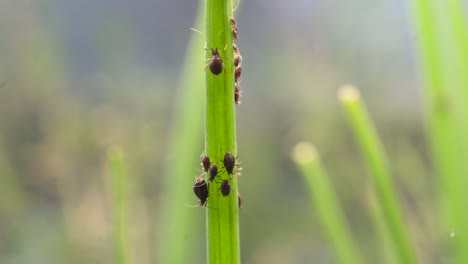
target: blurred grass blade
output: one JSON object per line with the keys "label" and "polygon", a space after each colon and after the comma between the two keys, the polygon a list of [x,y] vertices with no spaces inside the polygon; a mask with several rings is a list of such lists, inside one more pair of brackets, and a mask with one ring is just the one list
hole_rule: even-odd
{"label": "blurred grass blade", "polygon": [[386,263],[390,264],[397,263],[395,257],[396,257],[396,253],[394,245],[391,240],[391,233],[389,227],[386,222],[384,214],[375,194],[373,189],[370,189],[367,196],[367,200],[369,201],[369,205],[374,224],[377,232],[378,240],[380,246],[381,258],[379,259],[379,263]]}
{"label": "blurred grass blade", "polygon": [[345,86],[340,89],[339,97],[343,105],[364,157],[370,173],[376,193],[392,235],[392,239],[399,256],[399,263],[416,263],[415,255],[411,245],[408,232],[406,228],[397,197],[397,194],[394,188],[386,156],[379,138],[363,104],[362,103],[357,89],[351,86]]}
{"label": "blurred grass blade", "polygon": [[113,215],[113,236],[115,249],[116,263],[121,264],[125,264],[129,263],[129,255],[128,226],[128,182],[127,178],[123,152],[119,147],[115,146],[108,151],[108,163],[111,183]]}
{"label": "blurred grass blade", "polygon": [[[158,238],[156,252],[159,253],[156,263],[166,263],[177,264],[194,263],[194,257],[199,255],[195,253],[202,249],[196,247],[201,245],[198,240],[201,233],[199,229],[204,226],[200,220],[205,210],[199,210],[185,206],[187,204],[195,204],[197,200],[191,189],[197,172],[195,165],[199,163],[198,158],[202,151],[204,84],[203,64],[204,58],[204,39],[198,34],[194,34],[187,25],[187,33],[192,36],[186,52],[186,57],[183,70],[180,76],[180,82],[173,122],[171,126],[167,152],[167,159],[164,176],[165,187],[163,194],[161,213],[163,217],[158,225]],[[204,28],[203,15],[205,1],[200,1],[196,25],[196,29]]]}
{"label": "blurred grass blade", "polygon": [[309,143],[303,142],[296,145],[293,151],[293,159],[300,170],[307,184],[307,187],[312,201],[316,206],[318,215],[327,235],[335,247],[339,259],[339,263],[363,263],[353,241],[347,226],[345,218],[341,210],[338,199],[335,193],[326,173],[322,167],[320,159],[313,145]]}
{"label": "blurred grass blade", "polygon": [[441,1],[413,0],[411,9],[416,33],[423,88],[426,122],[436,169],[441,182],[442,204],[442,216],[444,221],[442,231],[444,235],[448,240],[452,229],[456,235],[452,238],[457,249],[455,255],[458,263],[468,263],[468,225],[468,213],[466,209],[466,200],[465,189],[468,183],[468,164],[466,160],[468,149],[468,122],[467,118],[468,114],[468,57],[466,18],[463,14],[464,10],[460,1],[456,0]]}

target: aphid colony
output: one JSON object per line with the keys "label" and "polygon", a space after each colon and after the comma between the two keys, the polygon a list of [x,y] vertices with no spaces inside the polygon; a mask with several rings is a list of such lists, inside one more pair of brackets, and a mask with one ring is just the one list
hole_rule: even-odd
{"label": "aphid colony", "polygon": [[[196,178],[193,188],[195,195],[199,198],[198,205],[201,206],[206,206],[208,200],[209,194],[209,186],[212,182],[221,183],[219,191],[224,196],[228,196],[231,191],[231,187],[230,182],[234,173],[238,174],[240,170],[239,165],[237,158],[233,156],[231,152],[226,152],[222,161],[221,160],[223,169],[218,175],[218,164],[211,164],[211,160],[208,156],[203,154],[201,158],[201,164],[203,168],[203,174]],[[224,171],[228,173],[229,179],[220,179],[221,175]],[[238,193],[238,202],[239,208],[243,207],[241,197]],[[205,179],[204,175],[208,175],[208,179]]]}
{"label": "aphid colony", "polygon": [[[235,89],[234,92],[234,96],[235,104],[238,105],[241,103],[239,100],[241,96],[242,92],[240,88],[239,82],[242,74],[242,66],[241,68],[242,61],[242,57],[238,48],[234,42],[233,45],[234,60],[233,58],[234,65],[235,81],[234,85]],[[213,48],[215,49],[211,49],[211,57],[209,60],[209,66],[211,73],[217,76],[221,73],[224,67],[224,64],[222,59],[217,48]],[[234,18],[230,16],[229,20],[234,40],[238,40],[238,31],[236,22]]]}
{"label": "aphid colony", "polygon": [[[236,157],[230,152],[226,152],[223,159],[218,163],[212,161],[208,156],[203,154],[201,158],[201,163],[203,170],[203,174],[197,177],[193,186],[194,193],[199,198],[198,205],[201,206],[207,206],[208,200],[210,195],[209,188],[210,184],[215,183],[220,186],[219,189],[219,194],[225,197],[230,195],[231,191],[231,183],[233,179],[232,174],[239,174],[240,170],[239,164]],[[242,93],[239,83],[242,74],[242,70],[241,66],[242,62],[242,57],[236,44],[232,43],[234,56],[233,60],[234,66],[234,96],[235,104],[238,105],[242,102],[239,101]],[[211,58],[207,61],[211,73],[216,76],[222,72],[224,68],[223,58],[217,48],[211,48]],[[232,16],[229,20],[234,40],[238,40],[238,31],[235,19]],[[237,193],[239,209],[242,207],[242,200],[240,194]],[[221,177],[225,171],[227,174],[228,178]]]}

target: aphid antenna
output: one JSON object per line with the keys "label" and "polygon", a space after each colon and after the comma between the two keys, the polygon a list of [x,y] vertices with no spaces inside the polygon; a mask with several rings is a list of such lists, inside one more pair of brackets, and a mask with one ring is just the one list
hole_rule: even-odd
{"label": "aphid antenna", "polygon": [[200,205],[202,204],[193,205],[183,204],[187,207],[193,208],[202,207],[213,209],[217,209],[218,208],[211,207],[207,205]]}
{"label": "aphid antenna", "polygon": [[206,38],[206,36],[200,31],[194,28],[191,28],[189,29],[195,32],[196,32],[201,35],[201,36]]}
{"label": "aphid antenna", "polygon": [[[199,30],[198,30],[194,28],[191,28],[189,29],[199,34],[206,39],[207,39],[207,38],[204,33]],[[218,39],[221,34],[225,29],[222,29],[217,35],[217,37]],[[205,44],[205,50],[207,50],[206,45],[206,41]]]}
{"label": "aphid antenna", "polygon": [[238,0],[236,4],[233,8],[233,13],[236,11],[240,3],[240,0]]}

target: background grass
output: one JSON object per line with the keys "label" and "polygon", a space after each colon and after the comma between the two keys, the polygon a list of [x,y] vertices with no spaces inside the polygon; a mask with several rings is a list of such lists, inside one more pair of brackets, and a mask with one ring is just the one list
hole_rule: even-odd
{"label": "background grass", "polygon": [[[367,264],[399,256],[381,249],[387,228],[385,214],[370,197],[370,177],[336,97],[337,87],[349,82],[358,86],[386,151],[396,192],[409,236],[420,263],[467,263],[467,229],[463,186],[467,186],[465,157],[467,149],[466,7],[462,1],[323,1],[271,2],[242,1],[236,13],[239,30],[238,46],[243,57],[242,104],[236,111],[243,173],[241,190],[244,206],[240,211],[241,263],[329,263],[338,257],[333,243],[323,231],[318,213],[312,206],[302,179],[290,158],[291,147],[303,140],[313,142],[321,152],[322,161],[343,213],[343,217]],[[194,27],[198,3],[170,1],[57,1],[8,0],[0,2],[0,83],[7,82],[0,89],[0,183],[2,192],[0,206],[0,263],[114,263],[112,203],[107,194],[108,148],[116,144],[125,150],[129,192],[128,249],[130,263],[157,263],[166,257],[178,263],[204,263],[206,258],[205,243],[204,209],[185,207],[197,203],[191,188],[195,176],[199,175],[199,156],[202,151],[203,90],[196,78],[203,78],[203,59],[188,56],[203,56],[204,39],[188,29]]]}

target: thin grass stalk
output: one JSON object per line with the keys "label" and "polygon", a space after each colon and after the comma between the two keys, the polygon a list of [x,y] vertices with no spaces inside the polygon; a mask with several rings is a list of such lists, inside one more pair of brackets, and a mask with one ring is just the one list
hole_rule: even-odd
{"label": "thin grass stalk", "polygon": [[386,222],[384,214],[375,194],[373,189],[368,191],[367,199],[369,202],[369,208],[371,213],[372,219],[375,225],[377,236],[379,242],[378,244],[380,248],[381,252],[381,258],[379,259],[379,263],[387,264],[391,264],[396,263],[395,257],[397,256],[394,245],[391,240],[391,233],[389,227]]}
{"label": "thin grass stalk", "polygon": [[[223,159],[226,152],[230,152],[237,158],[236,127],[236,122],[234,98],[234,68],[232,44],[233,40],[229,19],[233,14],[231,0],[206,0],[205,12],[206,20],[207,48],[206,57],[207,61],[212,57],[211,49],[218,49],[224,63],[222,72],[218,75],[213,74],[207,66],[206,73],[205,130],[205,153],[214,163],[220,163]],[[229,175],[224,169],[209,186],[209,194],[207,212],[207,243],[208,263],[215,264],[231,264],[240,263],[239,221],[238,216],[237,177],[236,173]],[[231,190],[227,196],[221,195],[220,188],[222,180],[229,180]]]}
{"label": "thin grass stalk", "polygon": [[321,164],[320,158],[313,145],[307,142],[303,142],[296,145],[293,151],[293,159],[302,174],[307,186],[308,191],[310,195],[311,201],[317,209],[318,216],[326,234],[332,243],[335,249],[340,263],[346,263],[355,264],[363,263],[356,244],[353,240],[345,219],[345,217],[340,206],[339,201],[326,172],[323,168]]}
{"label": "thin grass stalk", "polygon": [[[467,126],[466,121],[467,107],[466,72],[462,71],[467,67],[466,56],[466,30],[461,24],[464,20],[459,16],[463,9],[460,4],[449,1],[449,16],[455,16],[450,19],[448,28],[452,30],[451,34],[455,41],[448,40],[448,46],[442,46],[441,32],[437,30],[442,18],[446,14],[441,14],[436,2],[428,0],[413,0],[411,8],[417,40],[417,49],[419,53],[420,69],[425,107],[425,114],[427,130],[437,173],[441,183],[442,218],[443,222],[442,232],[448,238],[452,230],[455,235],[453,239],[456,251],[454,255],[458,263],[468,263],[468,257],[468,228],[466,224],[468,217],[465,206],[466,197],[465,193],[467,165],[465,160],[468,142],[466,136]],[[445,57],[450,49],[455,49],[459,59],[455,60],[455,65],[451,64],[449,69],[444,69],[443,64]],[[450,76],[453,70],[458,71],[455,82]],[[453,9],[461,8],[457,11]]]}
{"label": "thin grass stalk", "polygon": [[129,252],[128,229],[128,219],[129,215],[128,208],[128,182],[125,165],[123,152],[119,147],[115,146],[108,151],[108,163],[111,183],[113,216],[113,234],[115,258],[116,263],[121,264],[125,264],[129,263]]}
{"label": "thin grass stalk", "polygon": [[[202,214],[194,208],[187,207],[186,204],[195,204],[196,200],[191,188],[197,171],[195,165],[199,162],[198,158],[202,144],[199,140],[203,138],[203,109],[204,87],[203,64],[204,57],[203,52],[205,43],[198,34],[193,34],[187,26],[187,32],[192,34],[187,50],[183,69],[180,75],[180,83],[178,87],[177,101],[173,121],[170,130],[170,136],[167,152],[167,159],[163,175],[165,188],[162,198],[162,212],[161,222],[158,226],[157,233],[158,241],[156,263],[184,264],[193,262],[194,256],[198,256],[196,244],[200,243],[198,239]],[[204,22],[204,0],[200,2],[195,28],[203,28]]]}
{"label": "thin grass stalk", "polygon": [[399,203],[385,152],[372,122],[369,117],[366,109],[360,98],[358,90],[351,86],[346,86],[341,88],[339,96],[351,125],[353,131],[358,142],[369,170],[374,188],[375,188],[377,197],[392,235],[391,238],[398,254],[399,263],[416,263],[415,253],[411,245],[408,231],[405,224],[402,212],[400,208]]}

